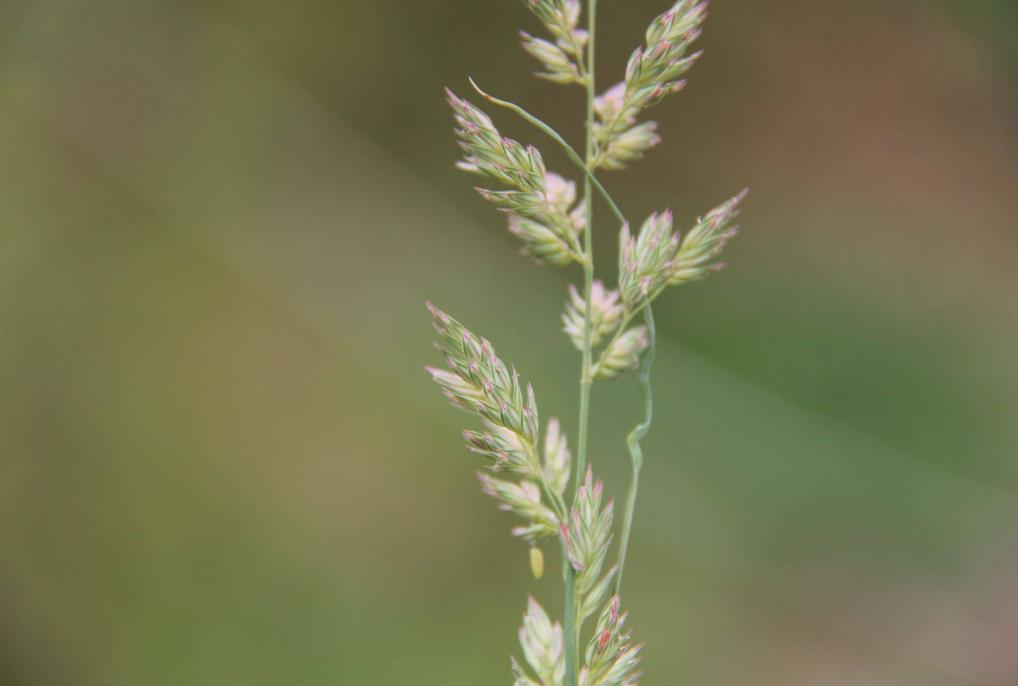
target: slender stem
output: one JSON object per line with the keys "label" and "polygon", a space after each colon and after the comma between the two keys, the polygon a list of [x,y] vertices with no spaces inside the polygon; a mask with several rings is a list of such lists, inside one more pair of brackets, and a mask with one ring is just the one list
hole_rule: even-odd
{"label": "slender stem", "polygon": [[[594,270],[593,257],[593,205],[592,188],[596,181],[588,166],[595,153],[594,142],[595,56],[596,18],[597,0],[588,0],[588,31],[586,88],[587,102],[585,159],[583,165],[585,176],[584,280],[584,340],[581,372],[576,470],[574,483],[577,491],[586,468],[589,421],[590,395],[592,381],[591,364],[592,352],[591,335],[592,291]],[[578,667],[580,626],[577,609],[576,576],[571,565],[567,565],[565,581],[564,641],[565,647],[565,675],[564,686],[578,686]],[[599,189],[604,191],[598,182]]]}
{"label": "slender stem", "polygon": [[643,461],[643,453],[639,442],[646,436],[649,431],[653,416],[653,398],[650,377],[656,350],[656,332],[652,309],[648,302],[642,311],[649,338],[649,348],[643,359],[639,377],[645,404],[645,419],[631,431],[627,438],[627,442],[632,464],[632,476],[625,503],[623,525],[618,554],[618,569],[615,580],[615,595],[620,593],[623,573],[631,530],[639,484],[639,476]]}
{"label": "slender stem", "polygon": [[469,80],[473,88],[485,99],[495,105],[512,110],[528,122],[545,133],[563,148],[570,160],[585,174],[586,182],[592,184],[606,202],[619,223],[626,223],[626,218],[612,197],[594,174],[591,168],[568,142],[556,131],[549,125],[520,106],[512,102],[497,98],[482,90],[471,77]]}

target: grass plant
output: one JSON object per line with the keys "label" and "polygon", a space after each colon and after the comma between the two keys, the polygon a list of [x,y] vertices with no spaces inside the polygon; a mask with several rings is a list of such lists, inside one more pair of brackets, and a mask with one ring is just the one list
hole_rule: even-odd
{"label": "grass plant", "polygon": [[[556,542],[562,553],[563,619],[555,622],[531,596],[519,632],[523,661],[510,661],[515,686],[635,686],[639,680],[640,645],[633,642],[621,603],[621,589],[644,457],[640,442],[650,430],[653,413],[651,375],[656,339],[652,303],[668,288],[701,280],[722,267],[716,258],[737,230],[734,225],[745,190],[704,215],[683,235],[676,231],[670,210],[652,214],[634,234],[626,217],[596,174],[622,170],[661,143],[656,122],[642,119],[647,110],[686,86],[685,76],[702,53],[691,51],[707,14],[707,1],[680,0],[648,25],[644,43],[631,53],[623,80],[598,95],[596,77],[597,0],[522,0],[541,26],[541,35],[521,32],[522,48],[541,64],[537,76],[558,84],[581,87],[586,94],[585,137],[582,155],[551,127],[519,105],[487,94],[471,81],[477,95],[492,106],[514,111],[562,148],[581,176],[582,196],[576,182],[548,169],[538,148],[503,136],[488,113],[447,89],[463,156],[457,166],[484,179],[479,194],[507,215],[508,230],[521,241],[523,253],[542,263],[561,267],[578,266],[583,273],[580,287],[570,284],[562,317],[563,330],[580,355],[578,422],[575,459],[558,420],[550,417],[542,429],[534,388],[498,356],[492,344],[429,303],[445,368],[427,368],[452,405],[474,416],[479,426],[463,432],[468,449],[486,459],[489,470],[478,473],[483,491],[521,521],[511,532],[530,547],[530,563],[535,578],[544,574],[543,543]],[[595,383],[637,371],[644,398],[644,418],[626,437],[632,470],[616,543],[615,507],[588,463],[590,396]],[[602,199],[619,234],[618,283],[612,290],[596,277],[593,247],[595,192]]]}

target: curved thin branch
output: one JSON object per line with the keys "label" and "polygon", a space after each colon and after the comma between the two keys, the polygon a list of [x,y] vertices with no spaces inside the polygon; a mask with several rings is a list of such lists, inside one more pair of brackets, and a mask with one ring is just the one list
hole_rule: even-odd
{"label": "curved thin branch", "polygon": [[648,330],[649,346],[642,363],[639,377],[645,404],[645,420],[635,427],[627,437],[627,443],[632,463],[632,478],[625,502],[624,517],[618,557],[618,570],[615,580],[615,594],[619,595],[620,591],[637,496],[640,472],[643,462],[643,455],[640,442],[649,432],[653,416],[653,399],[650,375],[656,351],[656,332],[652,309],[648,302],[643,309],[643,317]]}
{"label": "curved thin branch", "polygon": [[570,159],[586,176],[604,199],[618,221],[623,225],[627,220],[615,201],[580,156],[556,130],[518,105],[514,103],[497,98],[483,91],[472,78],[468,78],[472,87],[486,100],[497,106],[509,109],[515,112],[529,123],[538,128],[560,145]]}

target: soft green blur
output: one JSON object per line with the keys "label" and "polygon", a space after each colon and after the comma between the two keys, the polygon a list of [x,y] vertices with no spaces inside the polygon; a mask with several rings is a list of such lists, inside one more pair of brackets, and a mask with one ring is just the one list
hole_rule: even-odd
{"label": "soft green blur", "polygon": [[[558,415],[574,436],[578,357],[558,328],[566,284],[579,273],[531,265],[460,171],[441,85],[468,95],[467,74],[493,93],[524,103],[578,142],[583,93],[534,80],[513,33],[535,26],[519,1],[319,2],[6,0],[0,7],[0,685],[243,686],[290,684],[503,684],[528,591],[559,612],[558,558],[549,545],[546,578],[530,579],[525,547],[508,536],[511,521],[480,493],[458,432],[467,420],[446,405],[421,368],[438,361],[423,300],[429,298],[485,336],[535,384],[543,417]],[[681,226],[745,186],[752,188],[724,273],[668,294],[656,309],[660,332],[656,408],[624,589],[636,637],[646,642],[644,683],[779,686],[1007,686],[1018,682],[1018,220],[1018,12],[1012,0],[716,1],[689,88],[654,111],[665,141],[643,164],[603,179],[633,218],[670,205]],[[595,386],[592,462],[617,498],[627,485],[624,435],[642,413],[631,379]],[[667,0],[601,0],[601,86],[620,78],[626,56]],[[572,173],[560,152],[505,111],[495,113],[503,131],[544,148],[550,167]],[[615,227],[601,206],[595,228],[603,275],[614,279]]]}

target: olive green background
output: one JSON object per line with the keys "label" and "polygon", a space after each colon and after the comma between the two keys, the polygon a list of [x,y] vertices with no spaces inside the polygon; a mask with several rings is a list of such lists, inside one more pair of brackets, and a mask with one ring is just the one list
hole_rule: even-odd
{"label": "olive green background", "polygon": [[[446,405],[421,368],[438,360],[423,302],[429,298],[489,339],[535,386],[543,417],[557,415],[574,435],[578,357],[558,328],[566,284],[579,273],[532,265],[459,171],[442,85],[466,94],[468,73],[493,93],[522,102],[579,142],[583,93],[533,80],[514,31],[537,26],[518,1],[326,2],[4,0],[0,19],[0,684],[27,685],[509,684],[508,659],[528,591],[559,612],[557,574],[531,580],[524,547],[507,535],[511,521],[480,494],[458,433],[467,420]],[[747,185],[752,189],[724,273],[668,294],[658,308],[657,408],[627,574],[626,604],[645,651],[646,684],[1007,686],[1018,682],[1018,271],[1018,10],[1010,0],[715,1],[689,88],[654,111],[665,143],[631,171],[603,179],[633,218],[670,206],[680,227]],[[592,462],[615,496],[626,488],[624,434],[641,413],[632,379],[594,388]],[[601,86],[611,85],[663,1],[601,0]],[[551,168],[573,174],[560,152],[508,113],[498,112],[503,132],[541,146]],[[600,207],[596,247],[606,279],[614,279],[616,228]]]}

